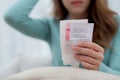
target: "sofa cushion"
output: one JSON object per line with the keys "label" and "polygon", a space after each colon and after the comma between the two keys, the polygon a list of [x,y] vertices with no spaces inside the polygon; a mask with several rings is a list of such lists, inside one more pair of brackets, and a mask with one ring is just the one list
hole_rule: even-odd
{"label": "sofa cushion", "polygon": [[9,77],[6,79],[4,80],[120,80],[120,77],[118,76],[113,75],[102,72],[90,70],[82,69],[78,68],[66,67],[44,67],[42,68],[38,68],[22,72]]}

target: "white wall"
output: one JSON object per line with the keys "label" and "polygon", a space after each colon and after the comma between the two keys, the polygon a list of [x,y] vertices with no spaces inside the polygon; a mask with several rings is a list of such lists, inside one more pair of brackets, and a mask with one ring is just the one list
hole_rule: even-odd
{"label": "white wall", "polygon": [[107,0],[109,1],[109,5],[111,9],[115,11],[120,15],[120,0]]}

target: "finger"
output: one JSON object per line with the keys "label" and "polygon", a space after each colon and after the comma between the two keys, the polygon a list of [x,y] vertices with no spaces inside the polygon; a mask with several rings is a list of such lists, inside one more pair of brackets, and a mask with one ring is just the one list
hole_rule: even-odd
{"label": "finger", "polygon": [[82,42],[78,44],[78,46],[87,48],[92,49],[98,52],[104,52],[104,49],[102,47],[95,43],[91,42]]}
{"label": "finger", "polygon": [[98,60],[88,56],[82,55],[80,55],[76,54],[75,57],[77,60],[84,62],[86,62],[93,65],[100,65],[101,61]]}
{"label": "finger", "polygon": [[98,67],[94,65],[92,65],[86,62],[81,62],[81,64],[85,69],[94,70],[98,70]]}
{"label": "finger", "polygon": [[74,50],[80,54],[82,55],[86,55],[99,60],[103,60],[103,56],[104,58],[103,54],[98,54],[100,53],[93,51],[95,50],[84,48],[78,47],[74,47],[73,50]]}

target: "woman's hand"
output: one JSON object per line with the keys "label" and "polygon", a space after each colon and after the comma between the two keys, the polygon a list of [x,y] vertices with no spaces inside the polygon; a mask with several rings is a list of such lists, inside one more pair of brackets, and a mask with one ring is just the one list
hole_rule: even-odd
{"label": "woman's hand", "polygon": [[102,47],[95,43],[91,42],[82,42],[77,45],[79,46],[73,46],[73,50],[77,52],[76,53],[74,57],[79,61],[80,61],[81,65],[85,68],[91,70],[98,70],[100,65],[101,64],[103,59],[104,59],[104,54],[103,56],[104,52],[104,49]]}

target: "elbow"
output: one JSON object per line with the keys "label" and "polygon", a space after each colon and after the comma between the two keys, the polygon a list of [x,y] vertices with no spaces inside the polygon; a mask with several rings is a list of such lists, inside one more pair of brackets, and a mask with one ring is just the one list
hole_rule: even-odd
{"label": "elbow", "polygon": [[12,16],[15,14],[10,14],[6,12],[5,14],[4,12],[3,18],[5,21],[6,22],[9,24],[10,23],[14,21],[15,21],[15,16]]}
{"label": "elbow", "polygon": [[12,12],[8,13],[10,12],[6,12],[5,14],[4,12],[3,18],[6,23],[12,26],[15,24],[19,24],[24,20],[22,19],[16,14]]}

